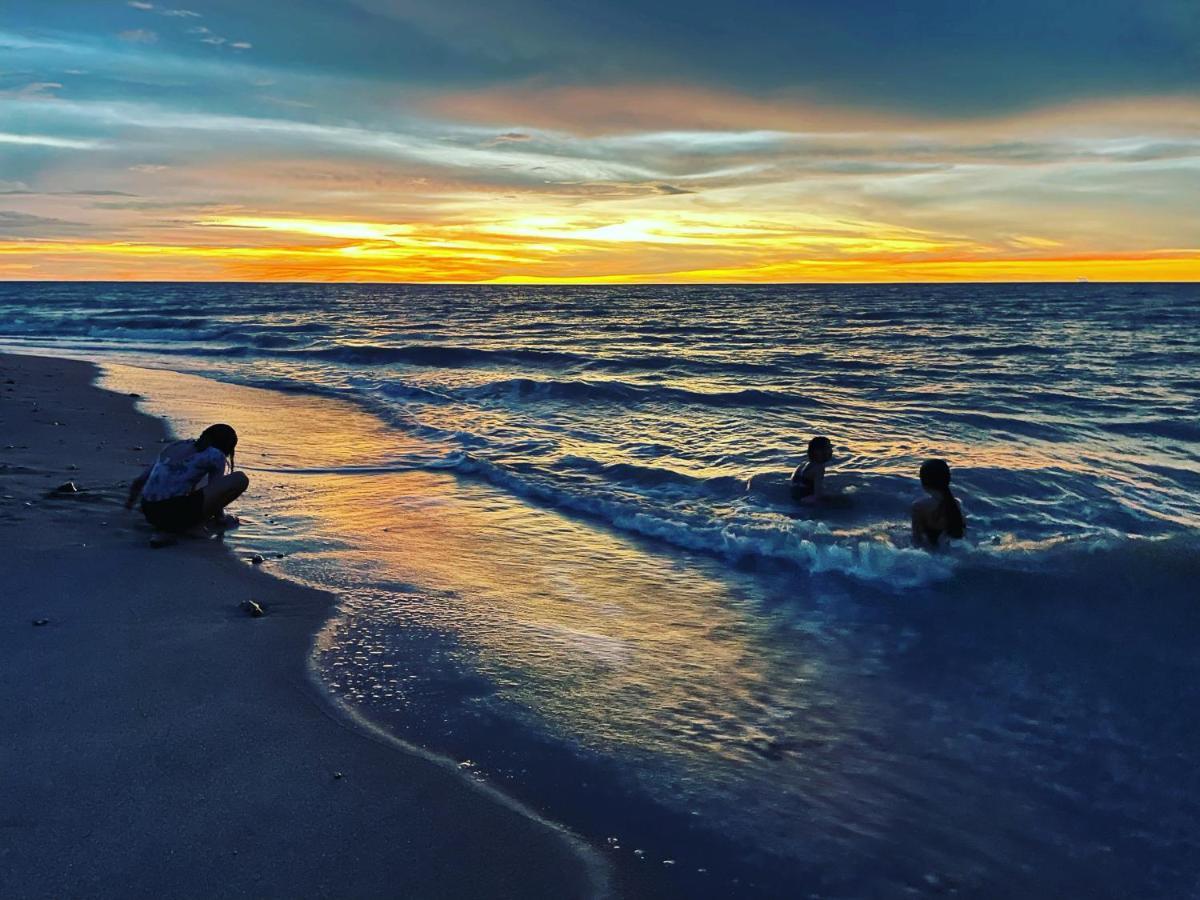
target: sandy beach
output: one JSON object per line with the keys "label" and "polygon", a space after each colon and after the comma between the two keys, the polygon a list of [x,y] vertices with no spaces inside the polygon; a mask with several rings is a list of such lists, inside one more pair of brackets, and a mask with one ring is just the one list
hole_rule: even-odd
{"label": "sandy beach", "polygon": [[[324,696],[307,671],[311,643],[332,602],[331,596],[275,579],[234,556],[217,540],[188,539],[171,548],[150,549],[148,525],[122,507],[125,485],[154,455],[166,432],[164,424],[135,410],[133,399],[94,387],[95,368],[87,363],[25,356],[0,356],[0,540],[4,546],[0,611],[0,756],[4,801],[0,816],[0,895],[7,897],[121,896],[222,897],[585,897],[605,894],[608,874],[588,846],[464,778],[448,763],[405,750],[346,716]],[[252,619],[239,608],[251,598],[268,612]],[[71,480],[80,493],[52,493]]]}

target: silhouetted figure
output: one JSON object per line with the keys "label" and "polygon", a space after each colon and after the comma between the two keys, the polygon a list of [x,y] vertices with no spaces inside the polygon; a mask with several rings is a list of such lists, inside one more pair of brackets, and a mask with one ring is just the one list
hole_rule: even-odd
{"label": "silhouetted figure", "polygon": [[[234,470],[234,454],[238,436],[230,425],[216,424],[205,429],[198,439],[177,441],[165,447],[151,466],[134,481],[130,488],[125,508],[132,508],[140,495],[142,512],[151,525],[162,532],[182,532],[213,519],[226,528],[236,525],[237,519],[223,514],[224,508],[248,488],[248,476]],[[198,485],[207,478],[204,487]]]}
{"label": "silhouetted figure", "polygon": [[938,549],[945,539],[961,539],[965,534],[966,524],[961,508],[950,487],[951,475],[949,465],[943,459],[931,459],[923,462],[919,473],[921,484],[929,496],[915,502],[912,507],[912,537],[914,546],[930,550]]}
{"label": "silhouetted figure", "polygon": [[823,483],[826,466],[833,461],[833,446],[826,436],[817,436],[810,440],[807,452],[807,461],[795,470],[791,478],[793,498],[802,503],[811,504],[819,502],[825,495]]}

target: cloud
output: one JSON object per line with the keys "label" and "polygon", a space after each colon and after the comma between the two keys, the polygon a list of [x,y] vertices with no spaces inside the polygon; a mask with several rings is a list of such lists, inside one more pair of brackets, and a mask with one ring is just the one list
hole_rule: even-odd
{"label": "cloud", "polygon": [[187,18],[201,18],[201,13],[186,9],[166,9],[161,12],[161,14],[168,17]]}
{"label": "cloud", "polygon": [[[56,191],[34,191],[25,186],[0,189],[0,195],[17,196],[47,196],[76,197],[80,196],[89,197],[108,197],[112,196],[127,197],[137,196],[126,192],[111,190],[78,190]],[[0,182],[0,185],[9,184],[15,184],[19,185],[22,183],[8,183]]]}
{"label": "cloud", "polygon": [[305,109],[316,109],[315,104],[288,98],[283,98],[262,94],[260,98],[269,103],[286,107]]}
{"label": "cloud", "polygon": [[157,43],[158,39],[158,34],[152,30],[144,29],[132,29],[119,32],[118,37],[122,40],[130,43],[147,44]]}
{"label": "cloud", "polygon": [[245,50],[252,49],[253,45],[251,43],[243,41],[239,41],[229,44],[234,49],[241,50]]}
{"label": "cloud", "polygon": [[55,92],[63,88],[63,84],[56,82],[33,82],[16,89],[0,91],[0,98],[33,99],[55,99]]}
{"label": "cloud", "polygon": [[143,10],[151,10],[155,8],[153,3],[147,2],[143,2],[143,0],[129,0],[127,5],[136,9]]}
{"label": "cloud", "polygon": [[582,135],[661,132],[676,130],[702,131],[779,129],[793,131],[853,131],[888,127],[889,121],[911,123],[914,117],[822,106],[794,98],[762,99],[747,95],[671,83],[647,83],[612,86],[548,86],[538,83],[521,83],[465,91],[415,92],[414,102],[429,114],[484,124],[505,124],[564,131]]}
{"label": "cloud", "polygon": [[71,222],[61,219],[14,211],[0,210],[0,235],[7,234],[27,234],[31,232],[36,232],[40,234],[51,234],[72,231],[78,228],[79,223]]}
{"label": "cloud", "polygon": [[51,135],[19,134],[0,132],[0,144],[9,144],[45,147],[59,149],[77,149],[82,150],[93,149],[103,146],[103,142],[96,140],[64,138]]}
{"label": "cloud", "polygon": [[745,5],[733,15],[721,0],[608,0],[582,23],[579,6],[555,0],[519,0],[482,6],[473,0],[353,0],[357,6],[402,28],[416,29],[451,50],[471,56],[484,84],[532,77],[545,83],[583,87],[666,81],[763,97],[790,92],[819,104],[856,105],[942,115],[1008,111],[1120,93],[1159,94],[1194,91],[1196,67],[1200,60],[1200,18],[1187,0],[1066,0],[1048,5],[1042,0],[949,4],[941,0],[861,0],[855,4],[762,2]]}

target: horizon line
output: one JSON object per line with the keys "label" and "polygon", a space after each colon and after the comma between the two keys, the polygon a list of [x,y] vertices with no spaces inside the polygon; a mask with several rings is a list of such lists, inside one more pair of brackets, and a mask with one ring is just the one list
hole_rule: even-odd
{"label": "horizon line", "polygon": [[21,279],[0,277],[0,284],[197,284],[296,285],[353,286],[358,285],[424,287],[577,287],[697,287],[712,286],[735,287],[906,285],[942,286],[953,285],[1037,285],[1044,284],[1067,285],[1123,284],[1138,285],[1200,285],[1200,278],[1192,280],[1139,280],[1094,278],[1022,280],[1016,279],[985,280],[923,280],[757,281],[698,281],[694,282],[664,281],[528,281],[411,281],[301,280],[253,279],[237,280],[207,279]]}

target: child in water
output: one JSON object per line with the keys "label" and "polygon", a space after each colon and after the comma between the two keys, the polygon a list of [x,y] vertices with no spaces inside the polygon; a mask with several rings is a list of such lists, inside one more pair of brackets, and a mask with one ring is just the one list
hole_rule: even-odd
{"label": "child in water", "polygon": [[791,478],[793,499],[805,504],[815,504],[825,496],[823,482],[826,466],[833,460],[833,449],[830,440],[824,436],[816,436],[809,441],[807,453],[807,461],[796,469]]}
{"label": "child in water", "polygon": [[919,474],[921,484],[929,496],[915,502],[912,508],[912,540],[915,547],[934,550],[943,545],[943,538],[962,539],[965,534],[965,520],[961,508],[950,487],[951,475],[948,464],[942,459],[929,459],[922,464]]}

